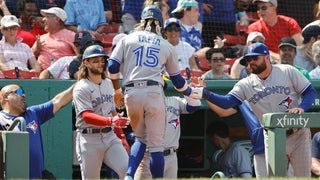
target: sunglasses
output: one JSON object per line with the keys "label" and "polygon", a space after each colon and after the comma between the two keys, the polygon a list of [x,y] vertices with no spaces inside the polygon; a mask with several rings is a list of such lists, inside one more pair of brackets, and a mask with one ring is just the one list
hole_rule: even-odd
{"label": "sunglasses", "polygon": [[227,60],[225,58],[221,57],[219,58],[213,58],[209,61],[218,62],[224,62]]}
{"label": "sunglasses", "polygon": [[254,43],[264,43],[264,41],[256,41],[254,40],[250,42],[253,44]]}
{"label": "sunglasses", "polygon": [[257,61],[259,56],[251,56],[246,58],[246,63],[250,63],[252,61]]}
{"label": "sunglasses", "polygon": [[167,27],[165,30],[169,32],[175,31],[176,32],[180,32],[181,30],[181,28],[179,27],[174,26],[170,26],[171,27]]}
{"label": "sunglasses", "polygon": [[6,94],[9,94],[14,93],[20,96],[26,93],[25,92],[23,89],[19,88],[19,89],[12,91],[6,92]]}
{"label": "sunglasses", "polygon": [[18,30],[18,27],[16,26],[12,26],[14,27],[4,27],[3,30],[7,31],[11,30],[9,31],[14,31]]}
{"label": "sunglasses", "polygon": [[259,7],[257,5],[257,10],[262,10],[263,11],[267,10],[269,6],[264,6],[266,5]]}

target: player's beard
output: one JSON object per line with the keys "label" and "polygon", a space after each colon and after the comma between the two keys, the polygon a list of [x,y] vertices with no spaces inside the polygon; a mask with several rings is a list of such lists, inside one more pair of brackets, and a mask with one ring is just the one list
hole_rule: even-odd
{"label": "player's beard", "polygon": [[264,71],[265,71],[267,66],[266,65],[265,58],[262,63],[258,66],[253,64],[251,66],[250,64],[251,72],[254,74],[258,74],[256,75],[260,74]]}
{"label": "player's beard", "polygon": [[94,75],[100,75],[104,72],[102,70],[94,68],[89,68],[89,71]]}

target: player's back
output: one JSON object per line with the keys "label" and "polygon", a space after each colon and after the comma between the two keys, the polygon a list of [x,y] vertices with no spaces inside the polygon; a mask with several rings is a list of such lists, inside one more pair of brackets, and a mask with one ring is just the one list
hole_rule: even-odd
{"label": "player's back", "polygon": [[174,74],[179,72],[178,60],[174,47],[160,36],[154,33],[147,31],[136,31],[121,39],[112,53],[110,59],[114,59],[119,61],[119,63],[123,64],[123,85],[125,85],[129,82],[140,80],[151,80],[156,81],[162,83],[163,81],[160,74],[164,69],[170,74]]}

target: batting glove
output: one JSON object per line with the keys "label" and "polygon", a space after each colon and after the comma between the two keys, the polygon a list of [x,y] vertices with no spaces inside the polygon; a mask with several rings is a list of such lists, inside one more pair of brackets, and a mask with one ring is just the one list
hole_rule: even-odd
{"label": "batting glove", "polygon": [[126,128],[127,126],[128,124],[129,126],[130,120],[128,118],[124,117],[122,117],[119,113],[118,115],[112,118],[112,123],[115,127],[122,128]]}
{"label": "batting glove", "polygon": [[203,91],[204,87],[189,87],[191,88],[191,92],[189,96],[188,97],[195,99],[202,99]]}

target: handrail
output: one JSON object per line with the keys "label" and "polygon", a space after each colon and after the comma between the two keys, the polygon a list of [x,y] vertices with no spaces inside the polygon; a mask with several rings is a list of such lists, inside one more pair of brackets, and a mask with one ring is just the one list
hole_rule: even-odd
{"label": "handrail", "polygon": [[282,113],[267,113],[263,115],[263,121],[262,123],[264,127],[268,129],[268,153],[268,166],[268,170],[269,176],[282,176],[282,177],[286,176],[286,133],[285,128],[303,128],[320,127],[320,120],[319,122],[320,113],[314,112],[308,112],[300,114]]}
{"label": "handrail", "polygon": [[20,121],[21,125],[21,131],[26,131],[26,122],[24,118],[22,117],[18,117],[14,119],[12,124],[11,125],[8,129],[8,131],[12,131]]}

